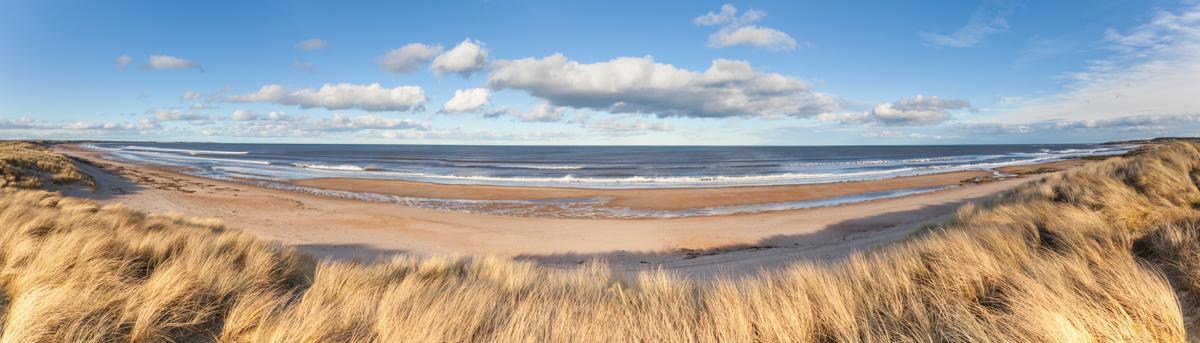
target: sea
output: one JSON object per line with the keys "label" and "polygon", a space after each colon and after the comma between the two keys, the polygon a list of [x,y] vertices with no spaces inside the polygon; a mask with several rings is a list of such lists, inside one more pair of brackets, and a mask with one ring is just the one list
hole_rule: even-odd
{"label": "sea", "polygon": [[288,184],[289,180],[332,177],[390,179],[448,184],[590,188],[662,188],[784,185],[842,182],[970,170],[991,171],[998,167],[1056,161],[1070,158],[1123,154],[1134,146],[1089,144],[861,146],[549,146],[266,144],[109,142],[88,144],[89,148],[104,151],[107,157],[130,162],[182,167],[183,172],[197,176],[322,195],[487,214],[526,215],[537,213],[569,213],[564,217],[677,217],[756,212],[836,205],[938,190],[934,189],[903,190],[816,201],[697,209],[674,212],[615,209],[604,206],[604,198],[562,199],[547,202],[511,201],[481,201],[466,199],[428,199],[305,188]]}
{"label": "sea", "polygon": [[964,170],[990,170],[998,167],[1060,160],[1074,157],[1119,154],[1128,151],[1129,146],[1081,144],[1021,145],[857,146],[519,146],[287,144],[154,143],[96,143],[93,147],[107,151],[110,156],[127,161],[186,167],[189,173],[205,177],[280,180],[328,177],[392,179],[451,184],[596,188],[636,188],[703,187],[803,184],[876,179]]}

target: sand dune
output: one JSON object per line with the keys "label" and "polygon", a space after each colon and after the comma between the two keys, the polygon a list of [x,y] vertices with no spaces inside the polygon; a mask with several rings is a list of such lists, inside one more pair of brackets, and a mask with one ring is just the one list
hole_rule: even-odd
{"label": "sand dune", "polygon": [[[0,217],[7,226],[0,238],[0,257],[4,339],[22,341],[353,341],[496,341],[644,341],[699,342],[832,341],[973,341],[990,342],[1097,341],[1195,341],[1200,273],[1200,191],[1193,176],[1200,166],[1200,145],[1180,143],[1129,158],[1119,158],[1052,175],[1022,185],[986,204],[960,206],[949,220],[902,242],[851,255],[836,264],[804,261],[737,279],[692,280],[664,271],[628,273],[596,263],[557,269],[492,257],[456,258],[399,258],[365,264],[336,260],[321,262],[211,220],[171,214],[150,214],[121,205],[106,205],[38,190],[0,189]],[[206,185],[173,176],[145,176],[144,169],[132,173],[144,187],[185,194],[204,193]],[[774,251],[748,247],[739,252]]]}

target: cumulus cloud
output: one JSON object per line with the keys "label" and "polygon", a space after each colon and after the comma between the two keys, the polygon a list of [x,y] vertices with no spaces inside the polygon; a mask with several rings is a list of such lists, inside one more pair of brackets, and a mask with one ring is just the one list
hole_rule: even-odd
{"label": "cumulus cloud", "polygon": [[[481,110],[485,118],[495,118],[506,117],[514,119],[521,122],[561,122],[565,117],[566,109],[561,107],[555,106],[547,101],[543,101],[530,110],[522,110],[509,107],[491,108]],[[587,114],[578,114],[569,122],[576,122],[580,120],[586,121]]]}
{"label": "cumulus cloud", "polygon": [[741,45],[747,45],[777,51],[788,51],[796,49],[798,43],[789,35],[777,29],[753,25],[751,24],[766,17],[766,13],[762,11],[753,9],[747,11],[739,16],[736,8],[729,4],[724,4],[719,12],[709,12],[692,20],[694,24],[704,26],[721,26],[718,31],[710,34],[707,45],[711,48],[723,48]]}
{"label": "cumulus cloud", "polygon": [[482,46],[484,43],[467,38],[458,45],[435,58],[430,67],[433,72],[439,76],[447,74],[458,74],[464,77],[469,77],[471,73],[481,70],[487,67],[488,50]]}
{"label": "cumulus cloud", "polygon": [[246,110],[239,109],[234,111],[231,115],[231,119],[235,121],[245,121],[258,120],[261,116],[257,114],[250,111]]}
{"label": "cumulus cloud", "polygon": [[178,121],[204,121],[211,120],[211,117],[197,113],[185,112],[179,109],[173,108],[161,108],[159,109],[152,109],[147,111],[153,121],[163,122]]}
{"label": "cumulus cloud", "polygon": [[977,134],[999,135],[1008,134],[1025,134],[1046,133],[1051,134],[1073,132],[1077,133],[1090,132],[1133,133],[1152,133],[1162,135],[1176,135],[1197,132],[1200,128],[1200,114],[1183,114],[1132,115],[1106,119],[1064,120],[1051,120],[1017,124],[1005,123],[962,123],[959,128]]}
{"label": "cumulus cloud", "polygon": [[487,84],[494,89],[518,89],[548,101],[551,105],[607,111],[613,113],[639,113],[654,114],[660,117],[695,117],[708,118],[731,117],[807,117],[834,111],[837,107],[837,99],[832,96],[811,91],[809,84],[800,80],[779,74],[755,71],[747,61],[715,60],[706,71],[699,72],[682,69],[669,64],[657,63],[650,57],[624,57],[602,62],[588,64],[570,60],[560,53],[546,57],[495,62]]}
{"label": "cumulus cloud", "polygon": [[419,43],[412,43],[397,49],[393,49],[377,59],[377,62],[382,69],[395,73],[408,73],[414,71],[418,68],[431,60],[445,49],[440,45],[427,45]]}
{"label": "cumulus cloud", "polygon": [[284,86],[276,84],[265,85],[254,93],[225,97],[228,102],[267,102],[285,105],[299,106],[303,108],[322,108],[331,110],[358,109],[375,112],[380,111],[412,111],[421,109],[427,99],[422,88],[415,86],[400,86],[392,88],[384,87],[377,83],[362,85],[341,83],[337,84],[326,84],[315,90],[310,88],[291,90]]}
{"label": "cumulus cloud", "polygon": [[214,136],[257,137],[311,137],[334,136],[340,137],[361,135],[377,131],[429,130],[429,126],[409,119],[388,118],[375,115],[349,116],[335,113],[330,117],[313,118],[305,116],[295,116],[287,115],[281,112],[271,112],[266,115],[251,115],[247,120],[237,121],[231,121],[229,125],[207,127],[199,130],[199,134]]}
{"label": "cumulus cloud", "polygon": [[913,132],[905,132],[890,130],[883,130],[881,131],[864,133],[863,136],[870,138],[895,139],[933,140],[954,139],[962,138],[961,136],[951,135],[941,135]]}
{"label": "cumulus cloud", "polygon": [[278,111],[272,111],[266,116],[266,120],[275,121],[295,121],[305,119],[301,115],[301,117],[289,115],[284,112]]}
{"label": "cumulus cloud", "polygon": [[704,26],[729,25],[739,26],[753,23],[766,17],[766,13],[760,10],[755,9],[751,9],[738,16],[738,10],[732,4],[723,4],[719,12],[709,12],[693,19],[693,24]]}
{"label": "cumulus cloud", "polygon": [[456,90],[454,96],[443,105],[442,113],[460,113],[477,111],[489,104],[491,95],[491,91],[486,88],[472,88],[468,89],[462,89]]}
{"label": "cumulus cloud", "polygon": [[330,119],[322,119],[315,122],[314,129],[322,131],[348,131],[378,129],[419,129],[423,130],[428,129],[427,125],[421,124],[409,119],[388,118],[374,115],[350,116],[346,116],[335,113]]}
{"label": "cumulus cloud", "polygon": [[450,129],[428,130],[383,131],[379,134],[384,137],[395,139],[445,140],[459,141],[463,140],[474,141],[499,141],[503,142],[522,141],[534,141],[578,136],[578,134],[567,132],[550,131],[518,132],[476,131],[469,131],[458,128]]}
{"label": "cumulus cloud", "polygon": [[75,131],[108,132],[135,131],[152,129],[158,126],[150,121],[144,121],[136,123],[125,122],[121,123],[115,122],[94,122],[72,121],[59,122],[57,121],[43,121],[37,120],[27,117],[22,117],[14,120],[4,119],[0,119],[0,130],[17,131]]}
{"label": "cumulus cloud", "polygon": [[969,19],[967,24],[948,34],[942,34],[925,32],[919,33],[919,37],[928,44],[946,47],[973,47],[980,43],[990,36],[1007,31],[1009,27],[1007,18],[1015,12],[1016,6],[1009,4],[1003,4],[997,8],[982,7],[976,10]]}
{"label": "cumulus cloud", "polygon": [[844,112],[840,113],[823,113],[814,117],[814,119],[823,122],[839,123],[844,124],[863,124],[869,122],[869,112]]}
{"label": "cumulus cloud", "polygon": [[149,68],[158,70],[165,69],[195,69],[203,71],[202,66],[198,63],[191,60],[178,57],[160,54],[155,54],[150,56],[148,66]]}
{"label": "cumulus cloud", "polygon": [[116,67],[120,69],[123,69],[133,61],[132,57],[130,55],[126,54],[122,54],[116,58]]}
{"label": "cumulus cloud", "polygon": [[957,110],[970,107],[969,102],[957,99],[944,99],[934,96],[918,95],[889,103],[878,104],[869,112],[868,120],[886,125],[903,126],[911,126],[941,124],[950,118],[949,110]]}
{"label": "cumulus cloud", "polygon": [[549,102],[543,102],[530,111],[521,113],[517,116],[521,121],[528,122],[557,122],[562,120],[565,112],[563,108],[551,105]]}
{"label": "cumulus cloud", "polygon": [[775,29],[751,25],[733,28],[725,28],[709,36],[708,46],[712,48],[721,48],[730,47],[738,45],[749,45],[770,50],[783,51],[788,51],[796,49],[797,43],[791,36],[781,31]]}
{"label": "cumulus cloud", "polygon": [[190,90],[186,91],[181,95],[180,100],[185,101],[191,101],[196,100],[202,97],[202,94],[194,91]]}
{"label": "cumulus cloud", "polygon": [[328,42],[322,39],[316,38],[312,38],[300,42],[294,46],[298,49],[306,51],[310,51],[315,50],[324,49],[328,47]]}

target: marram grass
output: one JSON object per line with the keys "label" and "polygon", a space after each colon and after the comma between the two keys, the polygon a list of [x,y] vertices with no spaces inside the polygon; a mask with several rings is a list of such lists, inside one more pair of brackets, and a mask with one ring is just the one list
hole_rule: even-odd
{"label": "marram grass", "polygon": [[[175,215],[148,214],[118,205],[101,205],[48,192],[10,189],[0,194],[0,281],[3,342],[152,341],[340,342],[351,341],[412,342],[763,342],[826,341],[865,342],[926,341],[1020,342],[1071,341],[1186,341],[1200,306],[1200,188],[1200,144],[1176,143],[1134,157],[1110,159],[1027,184],[994,201],[960,208],[951,222],[899,243],[830,264],[805,263],[747,278],[699,283],[664,272],[621,274],[594,263],[565,271],[502,259],[402,258],[371,264],[321,261],[214,223]],[[25,153],[10,145],[0,152],[6,161]],[[29,172],[26,166],[3,171]],[[6,173],[6,180],[27,180]]]}

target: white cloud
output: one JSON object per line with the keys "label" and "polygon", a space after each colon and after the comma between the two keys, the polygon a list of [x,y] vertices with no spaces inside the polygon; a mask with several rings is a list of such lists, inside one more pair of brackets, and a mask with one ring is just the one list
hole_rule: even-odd
{"label": "white cloud", "polygon": [[494,89],[519,89],[548,101],[553,105],[607,111],[613,113],[640,113],[655,114],[661,117],[807,117],[834,111],[837,107],[837,99],[830,95],[812,92],[808,83],[780,74],[756,72],[746,61],[715,60],[707,70],[698,72],[678,68],[669,64],[656,63],[652,57],[621,57],[609,61],[587,64],[569,60],[560,53],[546,57],[495,62],[487,84]]}
{"label": "white cloud", "polygon": [[1125,116],[1107,119],[1093,120],[1089,119],[1081,120],[1056,120],[1017,124],[989,123],[963,123],[960,128],[979,134],[1018,134],[1041,133],[1087,132],[1132,133],[1154,133],[1164,135],[1175,135],[1200,130],[1200,114],[1141,115]]}
{"label": "white cloud", "polygon": [[257,114],[250,111],[246,110],[239,109],[234,111],[231,115],[231,119],[235,121],[248,121],[257,120],[262,117]]}
{"label": "white cloud", "polygon": [[869,132],[862,135],[865,137],[872,138],[895,139],[933,140],[954,139],[962,138],[961,136],[949,135],[939,135],[913,132],[909,133],[898,131],[886,130],[875,132]]}
{"label": "white cloud", "polygon": [[842,113],[823,113],[814,117],[814,119],[823,122],[834,122],[844,124],[861,124],[869,122],[869,112],[844,112]]}
{"label": "white cloud", "polygon": [[1200,83],[1196,80],[1200,72],[1200,5],[1193,5],[1175,13],[1161,11],[1148,22],[1123,32],[1110,29],[1105,39],[1112,54],[1106,58],[1088,61],[1083,70],[1066,76],[1069,80],[1064,91],[1049,95],[1027,98],[1009,107],[996,110],[999,114],[993,120],[1008,124],[1021,124],[1043,121],[1072,121],[1112,119],[1134,115],[1157,115],[1187,113],[1200,113],[1200,102],[1195,101],[1196,94],[1200,94]]}
{"label": "white cloud", "polygon": [[150,56],[148,67],[154,69],[189,69],[187,68],[203,70],[202,66],[198,63],[191,60],[168,55],[156,54]]}
{"label": "white cloud", "polygon": [[546,131],[524,132],[469,131],[458,128],[440,130],[429,130],[385,131],[380,133],[383,137],[395,139],[468,141],[499,141],[503,142],[522,141],[534,141],[578,136],[578,134],[566,132]]}
{"label": "white cloud", "polygon": [[323,49],[328,48],[328,42],[322,39],[316,38],[312,38],[299,42],[296,46],[297,49],[308,51]]}
{"label": "white cloud", "polygon": [[[509,117],[521,122],[561,122],[565,117],[566,109],[561,107],[555,106],[547,101],[543,101],[530,110],[523,110],[507,107],[484,109],[482,110],[484,118],[490,118]],[[577,113],[575,118],[571,121],[583,120],[586,121],[587,114],[581,115]]]}
{"label": "white cloud", "polygon": [[188,90],[181,95],[180,100],[185,101],[191,101],[196,100],[202,97],[202,94],[194,91]]}
{"label": "white cloud", "polygon": [[542,102],[532,110],[518,114],[519,119],[524,122],[557,122],[562,120],[565,112],[563,108],[554,106],[547,102]]}
{"label": "white cloud", "polygon": [[735,25],[733,26],[747,25],[766,17],[766,13],[760,10],[752,9],[747,11],[740,17],[737,15],[738,11],[732,4],[723,4],[719,12],[709,12],[693,19],[693,24],[704,26],[727,25]]}
{"label": "white cloud", "polygon": [[488,50],[483,47],[483,43],[468,38],[452,49],[436,57],[433,61],[430,67],[433,72],[439,76],[447,74],[458,74],[464,77],[469,77],[471,73],[481,70],[487,67]]}
{"label": "white cloud", "polygon": [[443,105],[442,113],[457,113],[472,112],[480,110],[490,102],[491,92],[488,88],[471,88],[469,89],[462,89],[456,90],[454,96]]}
{"label": "white cloud", "polygon": [[617,118],[610,117],[595,121],[587,126],[588,131],[601,132],[611,134],[625,134],[645,132],[666,132],[674,129],[671,123],[664,121],[649,122],[643,120],[623,121]]}
{"label": "white cloud", "polygon": [[412,111],[421,109],[427,100],[422,88],[415,86],[400,86],[392,88],[386,88],[377,83],[362,85],[341,83],[337,84],[326,84],[316,90],[309,88],[289,91],[285,86],[274,84],[264,86],[254,93],[225,97],[228,102],[269,102],[284,105],[292,105],[304,108],[323,108],[331,110],[352,109],[360,109],[368,111]]}
{"label": "white cloud", "polygon": [[568,121],[567,119],[567,123],[574,124],[578,124],[582,125],[586,124],[590,121],[591,117],[591,113],[582,111],[576,111]]}
{"label": "white cloud", "polygon": [[397,49],[391,50],[376,60],[382,69],[395,73],[409,73],[431,60],[437,55],[442,52],[444,48],[440,45],[427,45],[419,43],[412,43]]}
{"label": "white cloud", "polygon": [[905,126],[931,125],[943,123],[950,118],[949,110],[957,110],[971,107],[967,101],[955,99],[944,99],[934,96],[918,95],[889,103],[878,104],[870,111],[867,120],[880,123],[884,125]]}
{"label": "white cloud", "polygon": [[1012,5],[1006,4],[996,9],[981,7],[974,12],[966,25],[949,34],[941,34],[924,32],[918,35],[928,44],[947,47],[973,47],[995,34],[1007,31],[1009,27],[1007,17],[1012,15],[1016,8]]}
{"label": "white cloud", "polygon": [[293,121],[302,120],[304,117],[298,117],[286,114],[286,113],[278,111],[272,111],[267,115],[266,119],[273,121]]}
{"label": "white cloud", "polygon": [[117,68],[122,69],[129,65],[133,60],[131,56],[127,54],[122,54],[116,58],[116,64]]}
{"label": "white cloud", "polygon": [[766,17],[766,13],[759,10],[751,9],[738,16],[738,10],[730,4],[724,4],[719,12],[709,12],[692,20],[695,25],[710,26],[721,25],[720,29],[709,36],[707,45],[711,48],[723,48],[741,45],[747,45],[774,51],[788,51],[796,49],[799,44],[788,34],[776,29],[751,24]]}
{"label": "white cloud", "polygon": [[93,122],[73,121],[63,122],[34,120],[28,117],[22,117],[14,120],[4,119],[0,119],[0,130],[11,131],[77,131],[100,132],[130,132],[158,128],[157,124],[147,121],[135,123],[126,122],[122,123],[112,122]]}
{"label": "white cloud", "polygon": [[708,46],[712,48],[724,48],[739,45],[749,45],[770,50],[781,51],[785,51],[794,50],[797,46],[797,42],[789,35],[781,31],[775,29],[750,25],[752,26],[731,27],[723,28],[709,37]]}
{"label": "white cloud", "polygon": [[346,116],[335,113],[332,118],[319,120],[315,122],[314,128],[321,131],[348,131],[378,129],[428,129],[428,126],[416,122],[410,119],[404,119],[388,118],[374,115],[352,116]]}
{"label": "white cloud", "polygon": [[213,119],[208,116],[195,113],[184,112],[178,109],[172,108],[162,108],[149,110],[146,113],[151,115],[151,119],[158,122],[181,121],[205,121]]}
{"label": "white cloud", "polygon": [[253,115],[251,119],[240,121],[232,121],[230,125],[204,128],[198,132],[204,135],[217,136],[254,137],[303,137],[336,136],[340,137],[360,135],[367,132],[383,130],[415,130],[420,131],[429,130],[429,126],[409,119],[388,118],[375,115],[349,116],[336,113],[327,118],[311,118],[304,116],[292,116],[279,112],[272,112],[266,115]]}
{"label": "white cloud", "polygon": [[737,9],[733,6],[729,4],[725,4],[721,8],[720,12],[709,12],[694,19],[693,23],[697,25],[709,26],[716,25],[728,22],[736,18]]}

